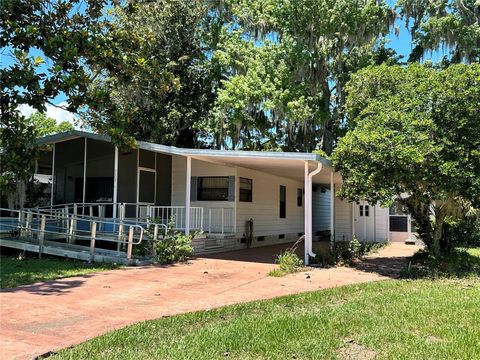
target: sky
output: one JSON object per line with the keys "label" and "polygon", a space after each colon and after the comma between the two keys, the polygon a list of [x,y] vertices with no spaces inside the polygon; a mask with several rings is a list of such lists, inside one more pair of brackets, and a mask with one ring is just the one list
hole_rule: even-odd
{"label": "sky", "polygon": [[[394,29],[387,37],[389,40],[388,47],[392,48],[400,55],[404,56],[403,60],[407,60],[409,54],[412,48],[411,38],[403,20],[397,20],[395,25],[399,30],[399,36],[395,35]],[[73,122],[75,118],[74,114],[47,104],[47,115],[58,122],[65,121]],[[0,68],[5,68],[14,64],[14,60],[11,54],[11,48],[8,47],[0,49]],[[425,56],[424,60],[430,60],[434,62],[440,61],[445,54],[445,50],[440,50],[435,52],[430,53]],[[60,106],[66,104],[67,97],[62,93],[51,101],[53,103]],[[23,115],[27,116],[34,112],[34,109],[26,105],[23,105],[20,110]],[[46,64],[40,66],[39,70],[45,70],[48,66],[48,59]],[[33,56],[41,55],[40,51],[34,51],[29,54]],[[387,1],[391,4],[393,0]]]}

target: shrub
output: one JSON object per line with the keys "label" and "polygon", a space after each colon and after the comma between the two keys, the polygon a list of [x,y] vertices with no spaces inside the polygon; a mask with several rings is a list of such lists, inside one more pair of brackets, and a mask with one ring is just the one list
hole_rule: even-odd
{"label": "shrub", "polygon": [[[174,230],[174,222],[171,218],[165,230],[164,229],[163,239],[155,241],[151,241],[145,240],[134,248],[134,254],[142,256],[150,256],[157,262],[161,264],[171,264],[177,262],[184,262],[192,255],[193,251],[191,244],[191,242],[195,234],[191,235],[186,235],[182,232]],[[161,222],[157,219],[150,225],[146,231],[147,238],[153,239],[154,227],[155,225]]]}
{"label": "shrub", "polygon": [[302,260],[299,258],[295,252],[295,249],[288,249],[278,256],[276,261],[280,268],[273,270],[269,273],[270,276],[274,276],[278,277],[283,276],[287,274],[298,272],[301,268],[303,264]]}
{"label": "shrub", "polygon": [[156,241],[154,246],[155,252],[153,256],[156,261],[161,264],[171,264],[177,262],[184,262],[192,255],[193,249],[191,245],[191,242],[193,238],[193,235],[186,235],[180,232],[176,231],[168,234],[161,241]]}
{"label": "shrub", "polygon": [[383,247],[388,243],[384,242],[369,242],[367,241],[361,242],[355,237],[350,241],[346,242],[346,241],[335,242],[330,254],[331,262],[336,263],[342,263],[351,264],[354,260],[362,257],[362,256],[375,251]]}
{"label": "shrub", "polygon": [[418,278],[457,278],[480,277],[480,248],[454,248],[450,253],[439,256],[435,256],[426,250],[420,250],[412,257],[409,264],[402,273],[402,277],[415,279]]}
{"label": "shrub", "polygon": [[470,215],[456,221],[448,221],[445,225],[443,240],[448,243],[443,246],[447,252],[451,251],[456,246],[464,246],[471,247],[480,246],[480,215]]}

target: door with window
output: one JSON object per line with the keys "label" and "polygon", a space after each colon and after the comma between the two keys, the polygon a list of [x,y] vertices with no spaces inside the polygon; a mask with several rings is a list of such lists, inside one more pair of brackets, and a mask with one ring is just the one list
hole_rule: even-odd
{"label": "door with window", "polygon": [[375,214],[374,210],[374,206],[371,206],[368,202],[364,201],[360,201],[355,204],[354,224],[355,230],[355,234],[358,239],[362,241],[374,241],[374,234],[375,236],[374,228],[375,224],[374,219]]}

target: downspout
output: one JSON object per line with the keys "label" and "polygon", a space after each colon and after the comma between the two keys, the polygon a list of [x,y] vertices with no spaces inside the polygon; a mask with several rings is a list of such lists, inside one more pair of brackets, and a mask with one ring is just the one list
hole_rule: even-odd
{"label": "downspout", "polygon": [[314,257],[317,255],[313,252],[312,243],[312,190],[313,176],[319,173],[322,169],[322,165],[319,161],[317,164],[317,168],[309,173],[308,166],[308,160],[305,163],[305,175],[306,179],[305,194],[305,228],[305,264],[308,265],[308,261],[309,257]]}

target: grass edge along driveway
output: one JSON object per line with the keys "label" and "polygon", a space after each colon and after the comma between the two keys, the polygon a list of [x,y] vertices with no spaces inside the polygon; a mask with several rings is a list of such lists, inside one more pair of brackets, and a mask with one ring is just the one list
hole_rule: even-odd
{"label": "grass edge along driveway", "polygon": [[40,259],[31,257],[21,258],[12,256],[2,255],[0,258],[0,288],[12,288],[41,281],[46,281],[69,277],[85,275],[101,271],[109,270],[118,268],[118,266],[113,264],[108,264],[96,263],[88,264],[82,261],[69,259],[46,257]]}
{"label": "grass edge along driveway", "polygon": [[173,359],[222,359],[226,357],[236,359],[399,359],[431,359],[435,358],[462,359],[472,359],[480,354],[480,280],[474,277],[462,280],[443,279],[439,280],[394,280],[354,285],[230,306],[214,310],[190,313],[136,324],[104,335],[81,344],[74,348],[59,351],[52,359],[76,359],[80,358],[119,359],[150,358]]}

